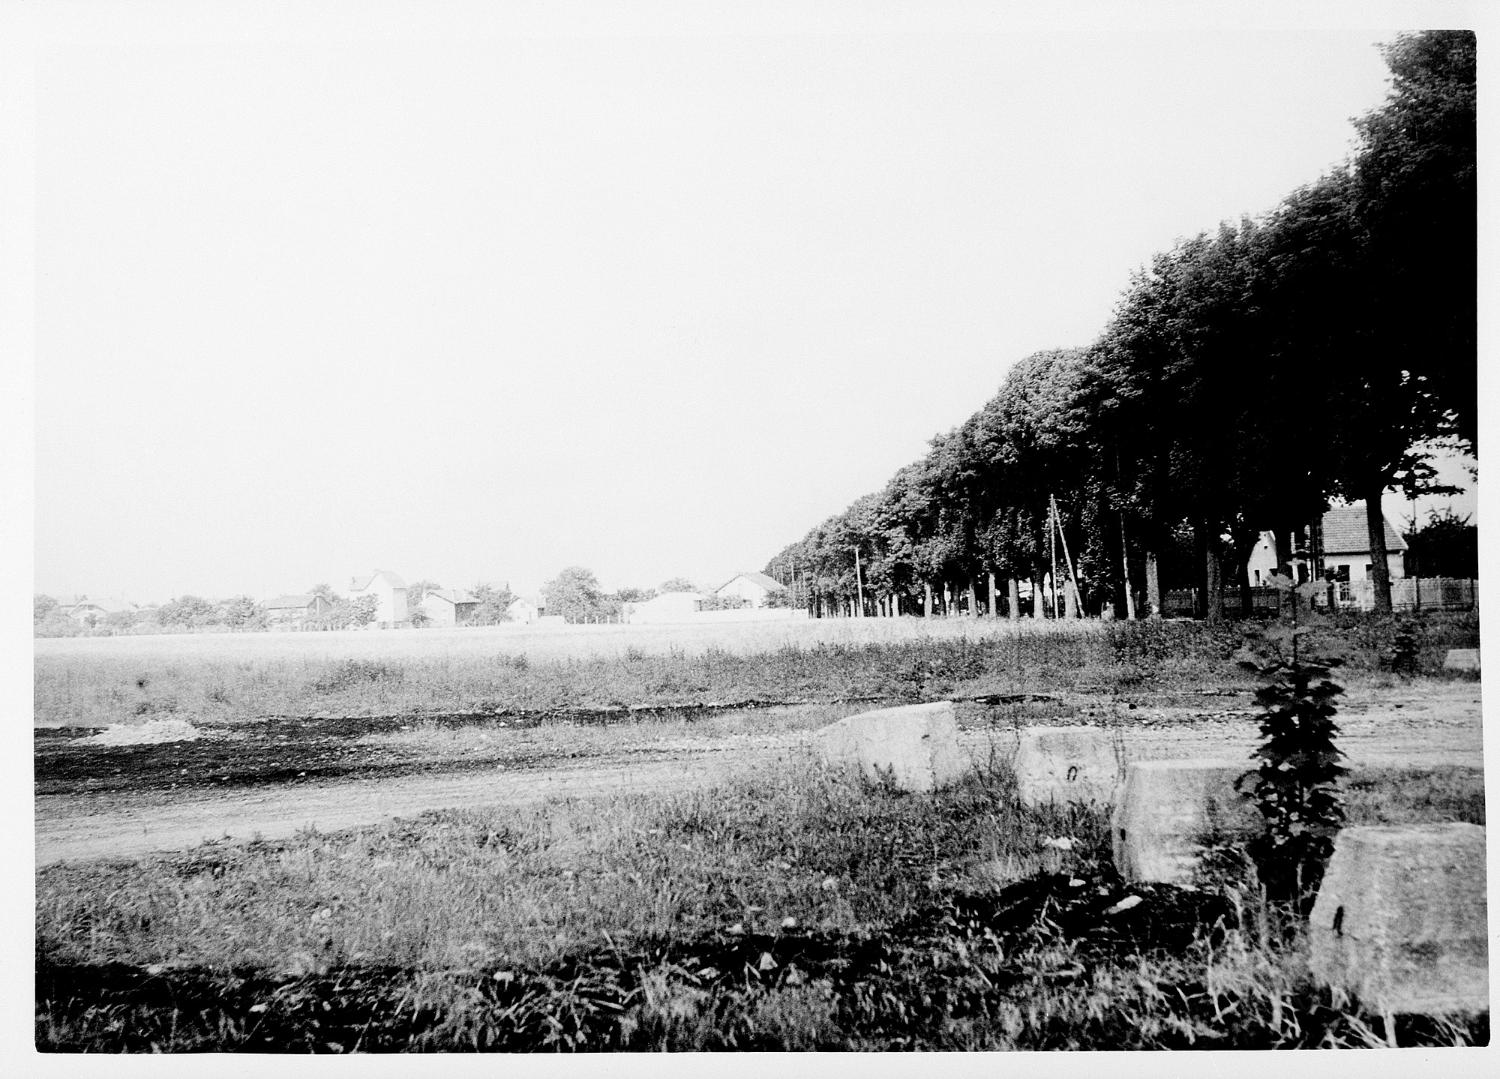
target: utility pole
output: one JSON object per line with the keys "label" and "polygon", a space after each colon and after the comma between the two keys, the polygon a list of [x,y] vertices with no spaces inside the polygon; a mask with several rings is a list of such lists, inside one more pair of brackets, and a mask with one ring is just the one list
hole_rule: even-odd
{"label": "utility pole", "polygon": [[1081,595],[1077,585],[1076,577],[1070,555],[1066,545],[1066,538],[1061,529],[1059,516],[1056,504],[1055,497],[1051,497],[1051,509],[1055,528],[1062,544],[1068,576],[1068,583],[1071,597],[1070,602],[1071,618],[1081,618],[1083,614],[1081,604]]}
{"label": "utility pole", "polygon": [[1049,493],[1048,521],[1049,543],[1051,568],[1052,618],[1058,618],[1058,605],[1056,549],[1056,540],[1055,501]]}

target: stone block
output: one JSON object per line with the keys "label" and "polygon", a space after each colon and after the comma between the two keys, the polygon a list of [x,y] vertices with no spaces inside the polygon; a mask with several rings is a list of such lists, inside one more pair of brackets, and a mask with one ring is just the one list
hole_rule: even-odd
{"label": "stone block", "polygon": [[1470,823],[1355,827],[1340,831],[1309,921],[1309,968],[1320,981],[1352,992],[1364,1007],[1378,1014],[1434,1014],[1488,1010],[1485,828]]}
{"label": "stone block", "polygon": [[951,785],[973,767],[970,760],[959,748],[957,723],[951,701],[871,711],[850,716],[817,731],[814,739],[823,761],[831,767],[853,767],[870,779],[888,778],[899,788],[912,791],[930,791]]}
{"label": "stone block", "polygon": [[1020,799],[1028,804],[1069,803],[1111,805],[1123,775],[1123,749],[1109,731],[1099,727],[1076,726],[1072,727],[1037,727],[1023,731],[1013,766]]}
{"label": "stone block", "polygon": [[1480,671],[1480,653],[1478,649],[1449,649],[1446,655],[1444,663],[1444,669],[1466,671]]}
{"label": "stone block", "polygon": [[1206,839],[1241,841],[1259,832],[1263,821],[1252,802],[1234,787],[1237,779],[1253,768],[1249,761],[1188,759],[1131,763],[1127,766],[1125,781],[1117,799],[1112,818],[1112,844],[1116,867],[1125,879],[1180,884],[1188,884],[1200,862]]}

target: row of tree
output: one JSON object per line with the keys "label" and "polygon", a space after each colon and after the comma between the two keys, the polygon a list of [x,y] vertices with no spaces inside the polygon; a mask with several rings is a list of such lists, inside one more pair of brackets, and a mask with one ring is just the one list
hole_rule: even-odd
{"label": "row of tree", "polygon": [[1476,341],[1475,37],[1465,30],[1403,35],[1383,48],[1392,82],[1385,106],[1357,120],[1358,146],[1351,160],[1262,214],[1179,243],[1136,273],[1103,334],[1087,348],[1038,353],[1013,364],[997,394],[958,428],[934,439],[926,456],[777,554],[766,568],[815,610],[881,613],[963,603],[975,610],[985,595],[997,609],[995,578],[1008,579],[1008,605],[1015,610],[1022,581],[1039,600],[1055,564],[1057,606],[1134,614],[1139,601],[1158,610],[1163,586],[1196,587],[1201,615],[1222,617],[1225,583],[1237,580],[1248,607],[1247,559],[1263,531],[1275,535],[1279,563],[1291,561],[1294,534],[1336,499],[1366,502],[1377,609],[1390,609],[1382,500],[1385,490],[1434,490],[1431,453],[1441,445],[1478,452]]}
{"label": "row of tree", "polygon": [[[191,594],[178,597],[158,606],[123,608],[77,618],[62,609],[57,598],[39,593],[34,596],[34,633],[38,636],[75,636],[85,634],[136,634],[213,631],[250,632],[268,629],[270,620],[265,606],[245,594],[215,601]],[[307,628],[321,630],[358,628],[375,622],[378,604],[374,595],[351,598],[338,594],[324,582],[309,589],[307,593],[323,597],[330,605],[326,612],[308,622]],[[494,625],[506,621],[515,597],[508,588],[479,584],[468,590],[478,602],[469,624]],[[430,621],[419,605],[428,591],[442,589],[436,581],[419,581],[407,589],[408,614],[414,626],[423,626]]]}
{"label": "row of tree", "polygon": [[158,606],[146,607],[120,607],[102,614],[94,613],[78,618],[64,610],[56,598],[45,594],[34,594],[34,633],[38,636],[75,636],[84,634],[161,633],[212,630],[235,631],[254,631],[266,628],[267,620],[265,609],[251,597],[242,595],[216,601],[193,595],[185,595]]}

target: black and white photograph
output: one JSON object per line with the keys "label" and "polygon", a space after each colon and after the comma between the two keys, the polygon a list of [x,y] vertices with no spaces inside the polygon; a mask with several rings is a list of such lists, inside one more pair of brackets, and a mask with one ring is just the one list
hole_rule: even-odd
{"label": "black and white photograph", "polygon": [[564,1053],[592,1072],[643,1067],[639,1054],[864,1054],[792,1065],[862,1069],[873,1054],[928,1052],[963,1070],[1139,1051],[1201,1075],[1203,1050],[1327,1050],[1317,1067],[1479,1074],[1493,1067],[1481,629],[1480,431],[1495,416],[1479,349],[1495,345],[1494,184],[1480,188],[1480,60],[1498,39],[1484,3],[854,3],[65,0],[0,7],[0,313],[7,505],[0,532],[16,595],[30,576],[34,624],[8,635],[13,892],[6,1011],[9,1074],[108,1074],[147,1053],[259,1075],[299,1057],[357,1055],[396,1075],[395,1054],[507,1054],[523,1069]]}

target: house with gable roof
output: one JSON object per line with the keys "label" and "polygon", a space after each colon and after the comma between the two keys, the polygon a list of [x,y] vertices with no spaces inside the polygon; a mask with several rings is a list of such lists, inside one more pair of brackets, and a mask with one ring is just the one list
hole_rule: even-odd
{"label": "house with gable roof", "polygon": [[407,605],[407,586],[403,579],[389,571],[377,570],[369,575],[352,578],[349,588],[349,598],[354,601],[369,595],[376,598],[375,625],[381,628],[403,627],[409,624]]}
{"label": "house with gable roof", "polygon": [[139,609],[136,604],[120,598],[92,598],[82,595],[66,595],[59,598],[59,610],[81,625],[92,626],[102,623],[109,615],[124,612],[134,612]]}
{"label": "house with gable roof", "polygon": [[280,595],[264,602],[262,606],[266,612],[268,630],[299,630],[307,628],[310,623],[327,615],[333,609],[330,601],[322,595],[311,593]]}
{"label": "house with gable roof", "polygon": [[480,601],[468,591],[452,589],[427,589],[417,608],[427,615],[433,626],[457,626],[469,623],[478,607]]}
{"label": "house with gable roof", "polygon": [[[1306,529],[1293,538],[1293,547],[1311,556],[1316,549],[1323,569],[1342,585],[1340,599],[1360,595],[1359,583],[1370,580],[1373,567],[1365,504],[1361,502],[1330,508],[1320,520],[1321,533],[1315,537]],[[1277,569],[1274,536],[1270,533],[1263,533],[1247,563],[1252,586],[1263,585]],[[1387,567],[1391,580],[1404,579],[1406,542],[1387,517],[1384,522]],[[1306,569],[1298,573],[1299,579],[1315,574],[1315,569],[1307,564],[1308,559],[1297,559]]]}
{"label": "house with gable roof", "polygon": [[768,575],[760,572],[741,572],[715,590],[714,594],[719,597],[735,597],[743,600],[753,607],[764,607],[772,594],[786,591],[785,586]]}

